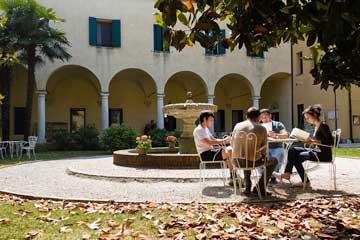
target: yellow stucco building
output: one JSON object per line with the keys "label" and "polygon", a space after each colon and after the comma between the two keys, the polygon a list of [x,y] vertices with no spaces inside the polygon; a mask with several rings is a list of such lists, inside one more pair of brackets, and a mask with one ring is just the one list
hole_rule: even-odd
{"label": "yellow stucco building", "polygon": [[[65,0],[59,1],[39,0],[39,3],[56,10],[58,15],[67,20],[65,23],[49,23],[65,31],[72,46],[68,49],[72,57],[69,62],[47,62],[36,69],[36,88],[32,120],[32,131],[43,142],[50,136],[53,129],[62,128],[71,131],[81,126],[92,125],[101,130],[113,124],[122,123],[132,127],[141,133],[146,124],[153,120],[161,128],[180,128],[182,123],[162,114],[162,108],[165,104],[184,102],[188,91],[192,91],[195,102],[208,102],[218,104],[218,109],[215,132],[229,132],[237,122],[243,120],[247,108],[253,106],[271,108],[275,118],[281,120],[289,128],[299,123],[297,109],[301,110],[301,104],[305,106],[314,103],[322,103],[326,111],[325,118],[332,123],[331,112],[334,108],[333,103],[333,93],[320,92],[318,85],[313,87],[309,71],[312,63],[303,61],[303,74],[297,74],[300,65],[297,53],[301,52],[305,55],[312,54],[302,43],[293,47],[294,73],[292,80],[291,73],[291,44],[283,44],[278,48],[255,56],[243,49],[232,52],[226,51],[219,46],[216,51],[208,51],[198,44],[179,53],[173,48],[163,49],[161,29],[156,25],[153,15],[153,0],[110,0],[106,1],[84,0]],[[11,139],[22,138],[24,110],[26,91],[26,67],[19,66],[15,68],[11,91]],[[344,138],[350,138],[347,91],[338,91],[339,127],[344,130]],[[353,88],[353,114],[360,113],[357,104],[358,88]],[[357,139],[359,127],[354,126],[353,133]],[[225,29],[224,34],[229,34]]]}

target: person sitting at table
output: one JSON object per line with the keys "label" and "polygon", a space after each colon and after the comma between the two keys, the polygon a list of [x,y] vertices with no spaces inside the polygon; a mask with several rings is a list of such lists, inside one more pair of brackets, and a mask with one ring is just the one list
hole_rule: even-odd
{"label": "person sitting at table", "polygon": [[[254,146],[257,150],[263,148],[263,150],[257,153],[256,160],[257,158],[255,165],[258,166],[263,165],[266,158],[267,152],[267,148],[262,147],[267,146],[268,142],[267,137],[267,132],[265,128],[259,123],[260,119],[260,112],[256,107],[252,107],[248,109],[246,116],[247,116],[247,120],[236,124],[234,128],[234,132],[237,131],[242,131],[246,133],[254,133],[257,138],[257,146],[249,145],[247,150],[250,154],[255,151]],[[277,160],[275,158],[271,158],[266,161],[266,172],[270,174],[266,174],[266,185],[271,177],[271,174],[274,170],[277,164]],[[245,190],[243,193],[247,195],[251,193],[251,171],[244,171]],[[263,172],[259,182],[259,186],[262,197],[265,195],[266,187],[264,184],[264,175]],[[256,189],[254,186],[253,192],[256,193]],[[248,157],[253,159],[253,156]],[[238,163],[241,165],[241,162]]]}
{"label": "person sitting at table", "polygon": [[[331,146],[334,144],[334,140],[332,134],[328,125],[324,122],[322,122],[320,118],[322,110],[321,106],[316,104],[308,107],[303,113],[305,120],[309,123],[315,126],[315,130],[313,138],[309,138],[308,140],[303,143],[308,144],[320,144],[317,149],[311,150],[307,149],[303,147],[293,147],[289,149],[288,155],[288,159],[287,164],[285,170],[283,174],[278,173],[274,173],[274,176],[281,181],[284,179],[290,180],[291,175],[294,165],[303,183],[294,185],[302,187],[305,180],[305,171],[302,163],[307,160],[312,161],[320,161],[327,162],[332,160],[332,150]],[[310,181],[308,177],[306,179],[306,187],[311,187]]]}
{"label": "person sitting at table", "polygon": [[[194,129],[193,133],[195,145],[198,153],[203,161],[220,161],[222,160],[227,161],[227,165],[229,169],[231,174],[233,167],[231,161],[232,154],[231,147],[222,148],[214,149],[214,145],[229,144],[232,137],[228,137],[224,139],[216,139],[210,132],[209,128],[213,125],[215,116],[213,112],[209,111],[204,111],[200,113],[198,121],[198,126]],[[229,185],[232,185],[233,182],[230,178]]]}
{"label": "person sitting at table", "polygon": [[[261,119],[262,125],[266,128],[268,137],[279,139],[283,139],[288,138],[288,134],[285,127],[283,123],[276,121],[272,120],[272,115],[270,110],[268,109],[261,109],[260,111],[261,115]],[[285,152],[283,147],[283,143],[277,142],[279,143],[269,143],[269,156],[272,157],[276,158],[278,162],[277,166],[275,168],[274,172],[279,172],[282,165],[284,161]],[[271,176],[270,183],[276,184],[276,178],[273,176]]]}

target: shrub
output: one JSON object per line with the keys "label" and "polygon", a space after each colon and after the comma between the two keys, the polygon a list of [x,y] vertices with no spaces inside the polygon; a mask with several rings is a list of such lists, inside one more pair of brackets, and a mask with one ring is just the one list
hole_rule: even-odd
{"label": "shrub", "polygon": [[72,143],[75,149],[84,150],[97,150],[100,148],[99,141],[99,133],[97,129],[93,126],[86,126],[88,127],[78,129],[78,130],[71,134],[71,137]]}
{"label": "shrub", "polygon": [[151,136],[152,142],[152,146],[155,147],[164,147],[168,146],[167,137],[170,136],[175,136],[178,140],[180,137],[181,133],[182,132],[178,130],[172,131],[170,132],[165,129],[163,129],[155,128],[150,131],[149,134]]}
{"label": "shrub", "polygon": [[53,137],[54,144],[58,150],[97,150],[100,148],[99,141],[99,134],[97,130],[94,126],[90,126],[78,129],[76,132],[70,133],[65,129],[60,129],[54,130]]}
{"label": "shrub", "polygon": [[134,148],[136,146],[136,142],[135,144],[137,134],[136,131],[131,128],[124,125],[116,125],[118,126],[113,126],[105,130],[102,137],[102,143],[105,149],[113,151],[117,150]]}
{"label": "shrub", "polygon": [[70,150],[72,144],[71,143],[71,136],[67,129],[57,129],[53,131],[53,136],[52,138],[55,145],[58,150]]}
{"label": "shrub", "polygon": [[168,145],[166,138],[168,135],[169,134],[167,130],[165,129],[153,128],[149,133],[150,137],[151,135],[152,142],[152,146],[155,147],[164,147]]}

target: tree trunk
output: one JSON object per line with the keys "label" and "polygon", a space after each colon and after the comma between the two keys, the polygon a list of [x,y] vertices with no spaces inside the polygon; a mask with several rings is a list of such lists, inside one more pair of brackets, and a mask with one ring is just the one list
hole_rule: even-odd
{"label": "tree trunk", "polygon": [[1,121],[2,125],[2,140],[9,140],[10,136],[10,95],[11,73],[11,67],[7,66],[3,66],[0,70],[0,76],[2,84],[2,90],[1,94],[5,96],[6,97],[2,100],[1,111],[2,117]]}
{"label": "tree trunk", "polygon": [[27,95],[26,99],[25,120],[25,124],[24,141],[27,141],[28,138],[31,134],[32,111],[33,101],[33,96],[35,85],[35,78],[36,52],[36,47],[34,46],[30,46],[27,50],[27,54],[28,60],[27,58],[28,72]]}

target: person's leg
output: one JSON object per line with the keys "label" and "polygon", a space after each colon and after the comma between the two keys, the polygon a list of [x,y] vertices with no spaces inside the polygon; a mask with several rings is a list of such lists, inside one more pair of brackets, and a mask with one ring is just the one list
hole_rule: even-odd
{"label": "person's leg", "polygon": [[282,166],[283,165],[285,152],[283,148],[276,148],[273,150],[273,154],[272,157],[276,158],[278,162],[278,163],[275,168],[274,171],[276,172],[280,172],[280,170]]}
{"label": "person's leg", "polygon": [[291,176],[294,165],[298,163],[299,161],[299,159],[300,153],[306,151],[303,147],[293,147],[289,149],[288,154],[288,160],[283,174],[281,174],[274,172],[273,175],[281,181],[283,179],[285,179],[290,180],[290,176]]}
{"label": "person's leg", "polygon": [[[317,158],[316,157],[313,152],[309,151],[304,151],[299,154],[299,159],[294,165],[300,177],[302,182],[306,181],[305,180],[305,170],[302,163],[305,161],[313,161]],[[310,182],[310,181],[308,177],[306,179],[309,184]]]}
{"label": "person's leg", "polygon": [[[266,189],[266,187],[275,168],[278,163],[277,159],[275,158],[271,158],[266,161],[266,175],[265,177],[263,173],[259,181],[259,185],[261,193],[264,194]],[[266,176],[266,185],[264,185],[264,179]]]}
{"label": "person's leg", "polygon": [[229,168],[229,169],[231,173],[233,169],[232,160],[231,162],[232,156],[232,148],[230,147],[225,148],[227,149],[222,149],[221,155],[222,153],[222,159],[226,159],[228,168]]}
{"label": "person's leg", "polygon": [[243,193],[247,193],[246,194],[251,192],[251,171],[246,171],[248,170],[244,171],[244,176],[245,188],[245,192]]}

